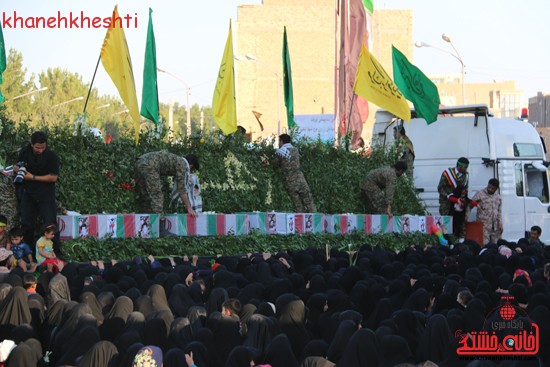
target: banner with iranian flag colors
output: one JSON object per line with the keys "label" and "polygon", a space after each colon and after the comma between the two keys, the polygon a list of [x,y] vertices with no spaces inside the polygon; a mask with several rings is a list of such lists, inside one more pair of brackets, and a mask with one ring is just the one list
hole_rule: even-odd
{"label": "banner with iranian flag colors", "polygon": [[397,216],[393,217],[393,231],[396,233],[407,234],[419,231],[419,216],[404,215],[406,216]]}
{"label": "banner with iranian flag colors", "polygon": [[326,216],[327,224],[327,233],[338,234],[348,234],[348,219],[347,215],[343,214],[335,214]]}
{"label": "banner with iranian flag colors", "polygon": [[98,222],[97,215],[81,215],[79,216],[58,216],[57,221],[58,229],[60,233],[60,238],[64,240],[77,238],[98,237]]}
{"label": "banner with iranian flag colors", "polygon": [[84,216],[77,216],[77,222],[78,228],[77,237],[83,238],[92,237],[98,237],[98,230],[97,215],[86,215]]}
{"label": "banner with iranian flag colors", "polygon": [[265,234],[291,234],[295,233],[295,213],[285,213],[269,212],[267,213],[261,213],[259,216],[259,229],[260,233]]}
{"label": "banner with iranian flag colors", "polygon": [[123,221],[118,218],[122,218],[122,216],[114,214],[103,214],[101,215],[97,215],[98,221],[98,238],[102,239],[107,238],[124,238],[124,232],[118,230],[121,224],[123,228]]}
{"label": "banner with iranian flag colors", "polygon": [[224,217],[224,235],[241,235],[248,234],[250,226],[247,214],[230,214],[226,215],[220,215]]}
{"label": "banner with iranian flag colors", "polygon": [[373,234],[384,233],[388,233],[392,231],[392,222],[388,215],[372,215],[371,229],[371,233]]}
{"label": "banner with iranian flag colors", "polygon": [[159,238],[159,214],[124,214],[122,220],[122,228],[117,228],[117,235],[123,233],[125,238],[131,238],[135,237],[144,238]]}
{"label": "banner with iranian flag colors", "polygon": [[299,234],[308,233],[322,233],[325,231],[324,226],[324,213],[295,213],[295,233],[301,233]]}
{"label": "banner with iranian flag colors", "polygon": [[185,236],[185,218],[186,214],[171,214],[169,215],[165,215],[160,218],[159,229],[159,233],[161,237],[166,236]]}
{"label": "banner with iranian flag colors", "polygon": [[[198,236],[221,235],[239,235],[248,234],[250,230],[249,218],[248,214],[240,213],[238,214],[200,214],[196,217],[185,214],[177,215],[177,222],[178,230],[181,236]],[[172,223],[176,220],[172,216],[166,216],[167,223],[171,223],[170,226],[174,225]]]}
{"label": "banner with iranian flag colors", "polygon": [[447,233],[452,233],[452,216],[414,216],[410,215],[389,217],[384,215],[344,214],[302,213],[258,212],[231,214],[201,214],[196,217],[185,214],[172,214],[161,217],[157,214],[111,214],[68,216],[58,216],[58,226],[62,240],[91,237],[106,238],[157,238],[161,236],[198,236],[221,235],[243,235],[255,230],[262,234],[326,233],[339,234],[350,234],[356,232],[369,234],[388,233],[392,232],[405,234],[416,232],[429,233],[430,226],[435,223],[440,227],[444,227]]}
{"label": "banner with iranian flag colors", "polygon": [[77,237],[77,229],[78,227],[77,223],[78,221],[76,216],[72,216],[61,215],[57,217],[57,224],[60,235],[60,239],[63,240],[73,239]]}
{"label": "banner with iranian flag colors", "polygon": [[373,215],[368,214],[364,216],[364,233],[368,234],[372,234],[372,219]]}
{"label": "banner with iranian flag colors", "polygon": [[450,216],[428,216],[427,215],[426,220],[427,233],[429,233],[429,228],[434,224],[435,224],[440,228],[442,229],[444,234],[448,233],[452,233],[453,229],[452,224],[452,217]]}

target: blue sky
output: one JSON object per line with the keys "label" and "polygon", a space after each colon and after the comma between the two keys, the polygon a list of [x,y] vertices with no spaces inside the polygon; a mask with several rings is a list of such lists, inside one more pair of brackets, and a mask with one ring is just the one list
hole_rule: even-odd
{"label": "blue sky", "polygon": [[[535,95],[537,91],[550,92],[550,49],[546,45],[550,37],[550,23],[547,18],[550,13],[550,2],[546,0],[531,0],[520,3],[509,0],[466,0],[460,1],[438,0],[375,0],[375,8],[400,9],[412,9],[414,17],[413,38],[451,51],[450,45],[441,40],[441,33],[449,34],[466,64],[466,82],[489,82],[495,80],[516,80],[517,86],[526,91],[526,98]],[[67,17],[71,11],[78,16],[82,10],[87,16],[108,17],[117,2],[120,15],[128,14],[138,18],[138,27],[125,30],[133,62],[138,97],[140,97],[143,62],[149,7],[153,8],[153,18],[156,38],[158,66],[171,72],[187,82],[191,87],[191,103],[209,105],[228,30],[229,18],[236,19],[238,4],[260,4],[261,0],[74,0],[3,0],[2,10],[9,17],[15,10],[19,16],[57,16],[57,10]],[[27,70],[36,74],[50,67],[58,66],[80,74],[85,82],[91,81],[106,29],[11,29],[4,27],[5,44],[22,52]],[[460,73],[460,63],[450,56],[431,48],[415,49],[414,63],[426,73]],[[159,95],[162,102],[172,99],[184,104],[185,90],[182,83],[165,74],[159,74]],[[94,84],[101,93],[116,94],[116,89],[100,64]]]}

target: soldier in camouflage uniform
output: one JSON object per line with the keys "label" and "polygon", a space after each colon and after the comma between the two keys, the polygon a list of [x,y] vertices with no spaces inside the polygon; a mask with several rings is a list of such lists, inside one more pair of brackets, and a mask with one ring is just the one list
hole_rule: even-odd
{"label": "soldier in camouflage uniform", "polygon": [[451,201],[448,200],[453,194],[454,190],[460,185],[467,189],[468,189],[468,185],[469,177],[467,171],[469,164],[469,160],[464,157],[460,157],[455,168],[451,167],[447,169],[442,173],[438,186],[440,208],[439,209],[439,213],[446,216],[451,215]]}
{"label": "soldier in camouflage uniform", "polygon": [[8,223],[8,228],[12,228],[17,226],[19,221],[18,210],[18,203],[14,185],[13,182],[13,176],[10,174],[0,174],[0,214],[6,216]]}
{"label": "soldier in camouflage uniform", "polygon": [[364,195],[365,195],[368,211],[374,214],[385,214],[392,215],[391,207],[395,191],[397,180],[407,170],[407,166],[405,162],[399,161],[391,167],[383,167],[370,171],[364,179],[361,185]]}
{"label": "soldier in camouflage uniform", "polygon": [[491,243],[496,243],[498,239],[500,239],[503,229],[502,222],[502,202],[500,194],[497,191],[499,187],[499,181],[493,178],[488,181],[488,186],[475,194],[473,200],[478,203],[476,221],[479,221],[483,223],[483,245]]}
{"label": "soldier in camouflage uniform", "polygon": [[415,156],[413,143],[410,139],[406,134],[404,126],[398,126],[394,127],[394,137],[398,154],[398,160],[406,163],[408,168],[407,169],[406,174],[412,185],[413,181],[413,176],[414,162]]}
{"label": "soldier in camouflage uniform", "polygon": [[307,182],[300,168],[300,159],[298,149],[291,144],[291,137],[287,134],[283,134],[279,136],[279,149],[277,149],[274,163],[280,167],[283,173],[285,181],[285,187],[294,204],[297,213],[306,212],[316,212],[316,208]]}
{"label": "soldier in camouflage uniform", "polygon": [[198,157],[192,154],[188,155],[184,158],[175,154],[164,151],[157,151],[144,154],[137,159],[135,165],[135,178],[139,191],[142,208],[145,213],[154,213],[163,214],[163,208],[164,196],[162,190],[161,176],[173,176],[176,188],[189,214],[196,216],[197,214],[193,209],[190,204],[186,190],[186,185],[189,173],[193,170],[198,170],[199,166]]}

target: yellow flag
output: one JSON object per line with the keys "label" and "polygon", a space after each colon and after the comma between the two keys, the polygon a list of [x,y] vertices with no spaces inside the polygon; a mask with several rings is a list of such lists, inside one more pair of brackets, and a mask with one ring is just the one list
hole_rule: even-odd
{"label": "yellow flag", "polygon": [[363,44],[361,51],[355,79],[354,90],[356,94],[385,109],[402,119],[406,121],[410,121],[410,108],[403,95],[380,64]]}
{"label": "yellow flag", "polygon": [[136,93],[131,60],[122,24],[122,18],[118,16],[117,6],[115,6],[111,20],[111,24],[107,32],[101,51],[101,60],[104,67],[114,83],[124,103],[128,109],[135,126],[135,131],[136,145],[139,139],[140,123],[140,116]]}
{"label": "yellow flag", "polygon": [[234,68],[234,61],[232,39],[231,23],[230,21],[229,34],[226,43],[224,52],[217,79],[212,102],[212,111],[215,123],[222,131],[225,135],[229,135],[237,130],[236,106]]}

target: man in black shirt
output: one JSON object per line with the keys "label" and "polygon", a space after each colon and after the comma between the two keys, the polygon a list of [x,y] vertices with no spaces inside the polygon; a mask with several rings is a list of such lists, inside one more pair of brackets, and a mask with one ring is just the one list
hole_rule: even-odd
{"label": "man in black shirt", "polygon": [[[37,223],[37,216],[41,217],[43,224],[47,225],[52,224],[57,224],[55,192],[55,184],[58,178],[60,167],[59,159],[55,152],[48,148],[47,139],[47,135],[41,131],[37,131],[32,134],[30,143],[20,151],[18,162],[14,169],[17,173],[23,166],[26,171],[24,177],[22,194],[20,203],[21,217],[24,234],[24,239],[31,247],[35,252],[35,242],[34,233]],[[59,233],[56,233],[54,240],[54,250],[58,256],[60,253],[60,246]]]}

